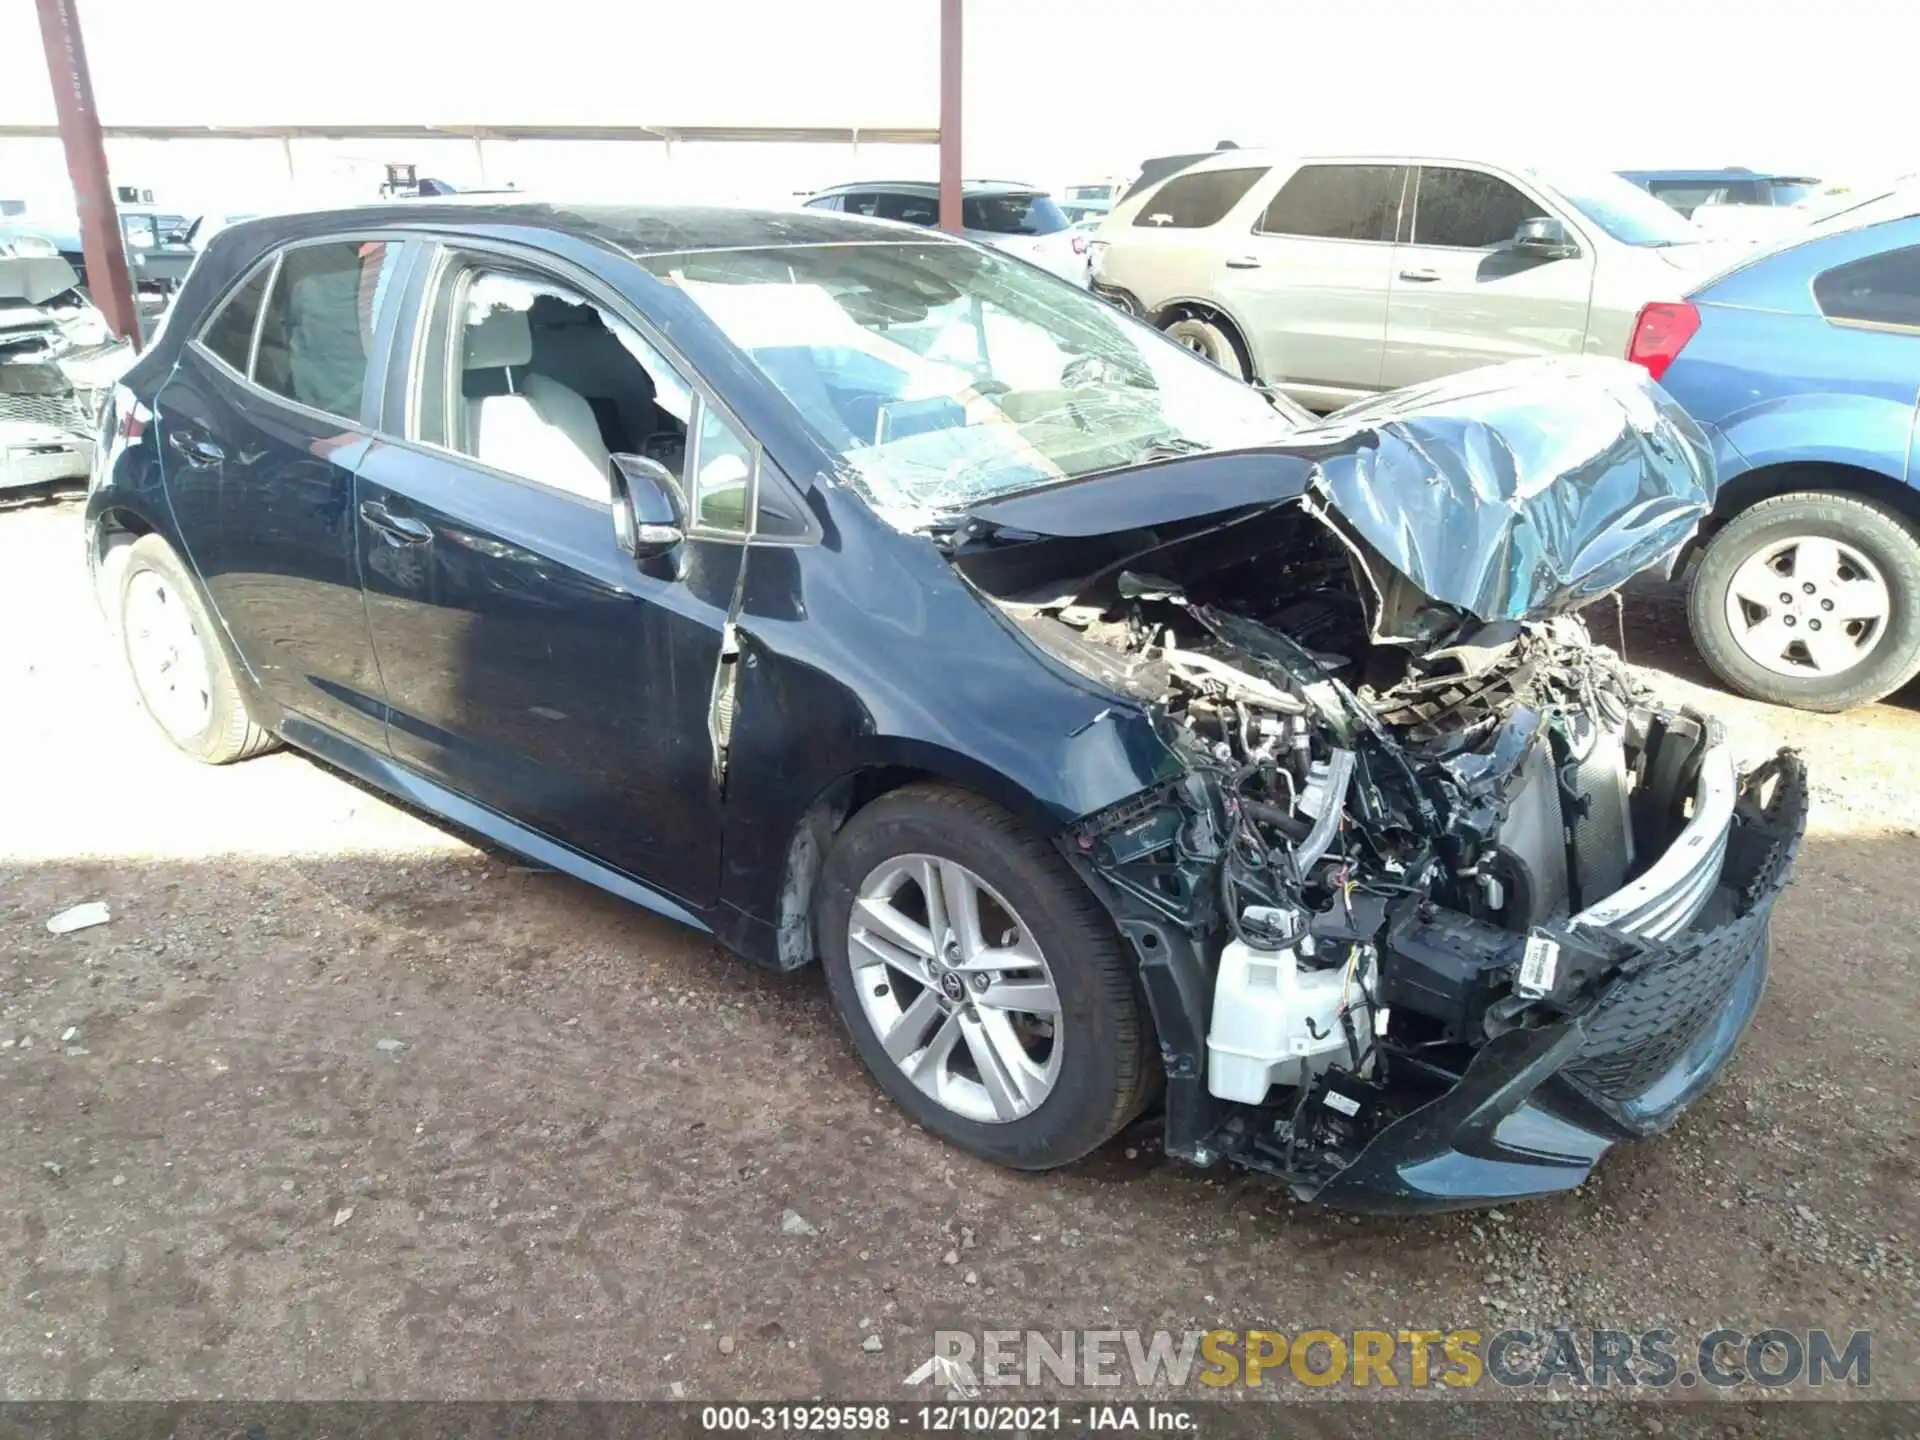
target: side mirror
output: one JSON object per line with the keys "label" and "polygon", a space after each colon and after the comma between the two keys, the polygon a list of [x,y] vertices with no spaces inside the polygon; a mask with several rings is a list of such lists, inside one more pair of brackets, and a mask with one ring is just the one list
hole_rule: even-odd
{"label": "side mirror", "polygon": [[1580,253],[1578,246],[1569,239],[1563,222],[1556,218],[1537,216],[1523,221],[1517,228],[1513,243],[1515,250],[1527,255],[1545,259],[1576,258]]}
{"label": "side mirror", "polygon": [[622,550],[640,560],[662,555],[684,540],[686,507],[679,480],[660,461],[633,454],[615,454],[610,457],[609,470],[616,540]]}

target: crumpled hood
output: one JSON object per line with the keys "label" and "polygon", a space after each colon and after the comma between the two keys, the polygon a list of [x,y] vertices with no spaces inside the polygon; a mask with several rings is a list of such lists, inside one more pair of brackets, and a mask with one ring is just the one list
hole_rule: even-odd
{"label": "crumpled hood", "polygon": [[1376,551],[1427,595],[1489,621],[1540,618],[1577,607],[1618,587],[1637,572],[1673,559],[1712,508],[1717,483],[1706,439],[1678,405],[1639,367],[1615,360],[1554,358],[1493,367],[1398,392],[1348,408],[1300,435],[1299,440],[1337,448],[1316,466],[1335,509]]}
{"label": "crumpled hood", "polygon": [[60,256],[0,256],[0,300],[24,301],[35,307],[77,286],[78,278],[72,266]]}
{"label": "crumpled hood", "polygon": [[1430,598],[1490,621],[1549,618],[1603,596],[1643,569],[1670,563],[1712,508],[1717,483],[1702,432],[1642,369],[1622,361],[1556,357],[1491,367],[1359,403],[1268,447],[1193,455],[1050,486],[969,508],[957,545],[978,536],[1081,537],[1138,532],[1145,550],[1205,517],[1286,503],[1312,504]]}

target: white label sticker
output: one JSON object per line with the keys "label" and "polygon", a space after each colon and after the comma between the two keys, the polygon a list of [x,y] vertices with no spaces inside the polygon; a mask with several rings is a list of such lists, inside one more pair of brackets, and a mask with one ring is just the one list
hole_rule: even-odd
{"label": "white label sticker", "polygon": [[1323,1102],[1330,1108],[1348,1116],[1356,1115],[1360,1107],[1358,1102],[1338,1092],[1328,1091]]}
{"label": "white label sticker", "polygon": [[1543,997],[1552,990],[1556,974],[1560,947],[1558,941],[1543,935],[1530,935],[1527,940],[1516,983],[1516,991],[1524,997]]}

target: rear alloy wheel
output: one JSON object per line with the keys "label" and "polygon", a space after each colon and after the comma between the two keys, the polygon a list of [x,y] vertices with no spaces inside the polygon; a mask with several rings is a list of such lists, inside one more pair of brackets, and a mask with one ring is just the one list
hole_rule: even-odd
{"label": "rear alloy wheel", "polygon": [[1194,353],[1201,356],[1237,379],[1246,380],[1248,375],[1234,341],[1224,328],[1214,322],[1190,317],[1177,320],[1164,328],[1166,335]]}
{"label": "rear alloy wheel", "polygon": [[253,722],[193,581],[170,547],[156,535],[148,535],[132,544],[120,576],[120,632],[129,672],[151,720],[178,750],[207,764],[225,764],[261,753],[277,744],[272,734]]}
{"label": "rear alloy wheel", "polygon": [[1866,501],[1838,495],[1802,493],[1761,501],[1713,536],[1692,582],[1688,605],[1695,638],[1710,666],[1734,687],[1757,698],[1814,710],[1837,711],[1883,697],[1920,671],[1920,541],[1901,519]]}
{"label": "rear alloy wheel", "polygon": [[858,1051],[891,1097],[929,1131],[977,1155],[1016,1168],[1043,1169],[1075,1161],[1105,1141],[1141,1109],[1152,1078],[1146,1031],[1119,936],[1091,893],[1054,852],[991,803],[959,791],[913,786],[883,797],[855,815],[838,835],[823,878],[816,920],[830,990]]}

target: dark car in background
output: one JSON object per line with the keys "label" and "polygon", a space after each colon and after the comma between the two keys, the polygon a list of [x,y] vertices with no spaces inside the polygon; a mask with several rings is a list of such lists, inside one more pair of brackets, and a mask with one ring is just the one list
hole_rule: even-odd
{"label": "dark car in background", "polygon": [[1742,693],[1807,709],[1836,711],[1883,697],[1920,675],[1920,378],[1920,195],[1908,189],[1834,217],[1712,279],[1677,304],[1650,306],[1640,321],[1640,352],[1657,378],[1703,427],[1715,451],[1721,493],[1692,560],[1690,626],[1712,669]]}
{"label": "dark car in background", "polygon": [[[190,235],[194,222],[192,216],[122,205],[118,213],[130,278],[136,288],[170,295],[184,279],[197,253]],[[73,268],[83,288],[87,283],[86,259],[77,217],[66,216],[39,223],[39,229],[53,238],[61,257]]]}
{"label": "dark car in background", "polygon": [[1072,1162],[1157,1105],[1170,1153],[1204,1165],[1231,1156],[1328,1203],[1399,1211],[1494,1202],[1577,1185],[1612,1144],[1663,1128],[1724,1067],[1761,995],[1768,925],[1806,815],[1803,767],[1786,752],[1744,777],[1712,718],[1653,701],[1572,612],[1682,547],[1712,503],[1713,471],[1699,433],[1641,372],[1619,361],[1545,361],[1385,397],[1314,430],[1138,321],[989,247],[839,213],[413,202],[241,222],[213,236],[161,335],[114,392],[86,522],[88,560],[142,702],[172,744],[203,761],[234,761],[284,741],[507,847],[701,930],[763,966],[819,964],[853,1044],[887,1093],[926,1129],[975,1154],[1028,1170]]}
{"label": "dark car in background", "polygon": [[[1011,253],[1079,286],[1087,283],[1087,242],[1053,198],[1041,189],[1017,182],[974,180],[963,184],[961,233],[968,239]],[[922,181],[852,183],[811,193],[804,202],[806,207],[930,227],[938,226],[939,186]]]}
{"label": "dark car in background", "polygon": [[1819,178],[1793,174],[1758,172],[1740,166],[1720,169],[1688,170],[1625,170],[1616,173],[1662,200],[1686,218],[1701,206],[1792,206],[1814,194],[1822,183]]}

